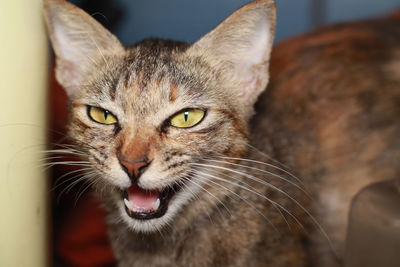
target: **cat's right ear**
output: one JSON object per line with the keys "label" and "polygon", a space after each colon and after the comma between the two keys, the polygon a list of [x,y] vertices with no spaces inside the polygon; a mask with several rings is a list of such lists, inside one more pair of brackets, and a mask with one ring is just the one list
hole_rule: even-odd
{"label": "cat's right ear", "polygon": [[82,83],[89,70],[94,68],[98,64],[106,63],[106,57],[111,54],[116,54],[123,53],[124,48],[115,36],[113,35],[94,19],[82,10],[72,4],[62,0],[44,0],[44,14],[49,34],[56,57],[56,77],[58,81],[65,89],[70,98],[75,93]]}
{"label": "cat's right ear", "polygon": [[262,91],[266,88],[269,76],[269,62],[275,28],[276,12],[274,0],[256,0],[244,6],[235,12],[226,19],[218,26],[195,43],[192,46],[188,51],[189,55],[199,56],[206,60],[212,67],[219,71],[224,83],[243,106],[243,110],[248,114],[251,114],[253,105]]}

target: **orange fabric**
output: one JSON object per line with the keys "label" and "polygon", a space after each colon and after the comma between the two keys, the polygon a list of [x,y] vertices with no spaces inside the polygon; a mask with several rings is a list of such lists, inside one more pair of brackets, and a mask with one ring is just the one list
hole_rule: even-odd
{"label": "orange fabric", "polygon": [[104,221],[105,215],[103,211],[99,208],[99,204],[91,194],[88,194],[79,204],[74,211],[68,222],[62,230],[56,248],[59,255],[64,261],[72,266],[89,267],[93,267],[108,266],[115,262],[115,260],[106,234],[107,226]]}
{"label": "orange fabric", "polygon": [[[84,194],[77,205],[73,206],[75,201],[76,196],[71,200],[63,200],[71,202],[66,205],[72,207],[63,218],[62,226],[56,225],[59,228],[54,229],[54,234],[56,238],[54,246],[54,251],[56,258],[60,258],[63,262],[69,266],[84,267],[101,267],[108,266],[116,262],[108,240],[107,231],[107,226],[105,222],[105,214],[100,208],[99,204],[91,194]],[[65,139],[67,119],[67,96],[62,87],[57,83],[53,72],[50,78],[50,110],[51,140],[57,144],[66,144],[68,139]],[[54,179],[68,172],[76,169],[76,167],[70,166],[57,166],[53,169]]]}

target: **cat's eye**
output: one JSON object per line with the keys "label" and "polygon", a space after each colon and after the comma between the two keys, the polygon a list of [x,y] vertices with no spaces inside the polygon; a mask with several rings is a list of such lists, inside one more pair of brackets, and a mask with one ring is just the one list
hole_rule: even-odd
{"label": "cat's eye", "polygon": [[101,108],[89,106],[88,113],[91,119],[99,123],[108,125],[117,123],[117,118],[107,110]]}
{"label": "cat's eye", "polygon": [[201,122],[205,115],[205,111],[201,109],[187,109],[173,116],[170,121],[171,125],[175,127],[182,128],[187,128],[192,127],[196,125]]}

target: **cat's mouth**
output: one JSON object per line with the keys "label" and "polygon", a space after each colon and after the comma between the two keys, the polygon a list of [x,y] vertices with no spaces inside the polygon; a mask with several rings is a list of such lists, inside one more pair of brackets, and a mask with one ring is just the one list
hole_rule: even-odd
{"label": "cat's mouth", "polygon": [[157,190],[147,190],[140,188],[136,183],[128,188],[123,192],[123,200],[125,205],[125,209],[128,215],[132,218],[140,220],[147,220],[161,217],[167,212],[169,203],[172,198],[180,188],[180,187],[176,185],[171,187],[168,187],[161,191]]}

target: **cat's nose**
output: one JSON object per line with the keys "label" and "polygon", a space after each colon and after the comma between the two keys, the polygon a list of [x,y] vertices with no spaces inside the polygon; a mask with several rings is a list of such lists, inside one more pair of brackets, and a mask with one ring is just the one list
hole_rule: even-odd
{"label": "cat's nose", "polygon": [[142,173],[146,170],[150,163],[146,158],[147,157],[140,157],[140,158],[133,160],[128,159],[120,158],[120,163],[125,172],[127,173],[133,183],[136,183],[138,178],[140,177]]}

